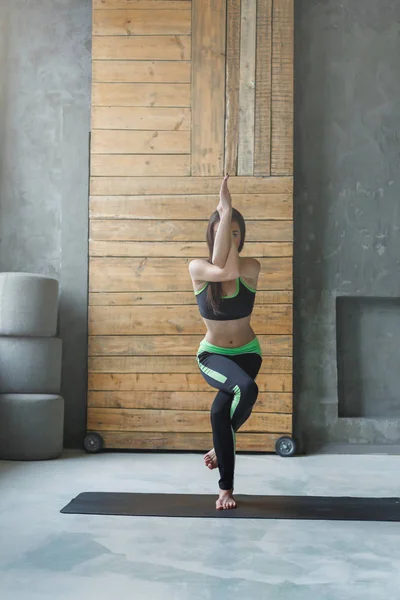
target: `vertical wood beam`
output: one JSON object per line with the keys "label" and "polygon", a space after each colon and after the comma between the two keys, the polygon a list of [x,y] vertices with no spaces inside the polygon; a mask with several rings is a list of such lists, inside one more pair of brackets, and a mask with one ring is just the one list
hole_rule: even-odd
{"label": "vertical wood beam", "polygon": [[192,148],[191,175],[196,176],[222,176],[224,163],[224,132],[225,110],[225,55],[226,33],[226,0],[195,0],[193,4],[192,25]]}
{"label": "vertical wood beam", "polygon": [[271,86],[272,32],[272,4],[273,0],[257,0],[257,38],[256,61],[255,136],[254,165],[254,176],[270,176],[271,144]]}
{"label": "vertical wood beam", "polygon": [[293,58],[294,0],[273,0],[273,34],[272,57],[272,109],[271,113],[272,121],[271,167],[271,175],[277,176],[293,174]]}
{"label": "vertical wood beam", "polygon": [[239,121],[238,175],[252,175],[254,163],[255,91],[256,35],[256,0],[242,0],[241,23],[240,58]]}
{"label": "vertical wood beam", "polygon": [[226,110],[225,133],[225,167],[224,172],[233,175],[237,175],[238,142],[239,136],[239,98],[240,76],[240,28],[241,0],[227,0],[227,46],[226,50],[227,54],[226,61]]}

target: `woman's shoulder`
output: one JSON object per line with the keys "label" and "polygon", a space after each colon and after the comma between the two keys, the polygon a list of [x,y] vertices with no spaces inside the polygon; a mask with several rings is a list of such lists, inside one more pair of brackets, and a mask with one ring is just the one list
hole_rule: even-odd
{"label": "woman's shoulder", "polygon": [[261,263],[257,259],[249,257],[245,257],[240,259],[240,275],[241,279],[255,290],[257,286],[258,279],[261,268]]}
{"label": "woman's shoulder", "polygon": [[208,282],[204,280],[196,278],[194,272],[195,274],[195,268],[196,264],[203,263],[210,263],[209,259],[203,258],[195,258],[190,261],[188,266],[192,281],[193,288],[195,293],[198,293],[207,286]]}
{"label": "woman's shoulder", "polygon": [[254,258],[250,257],[241,257],[240,262],[240,276],[247,277],[251,278],[258,277],[261,269],[261,265],[260,261]]}

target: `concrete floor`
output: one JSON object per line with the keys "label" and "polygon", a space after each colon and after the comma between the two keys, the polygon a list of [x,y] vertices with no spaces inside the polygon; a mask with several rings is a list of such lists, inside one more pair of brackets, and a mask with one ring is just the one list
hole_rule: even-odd
{"label": "concrete floor", "polygon": [[[82,491],[113,491],[214,493],[217,475],[203,467],[201,454],[104,453],[96,455],[67,451],[59,460],[39,462],[0,462],[0,600],[121,600],[313,600],[378,600],[398,598],[400,586],[400,523],[327,522],[323,521],[182,519],[62,515],[59,510]],[[307,495],[399,496],[400,456],[321,454],[314,456],[283,459],[275,455],[241,455],[237,456],[236,493]]]}

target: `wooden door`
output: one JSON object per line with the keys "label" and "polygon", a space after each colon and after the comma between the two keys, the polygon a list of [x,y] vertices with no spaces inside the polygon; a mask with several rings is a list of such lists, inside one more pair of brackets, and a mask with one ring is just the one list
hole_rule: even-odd
{"label": "wooden door", "polygon": [[108,448],[208,450],[212,445],[209,410],[214,394],[199,373],[194,354],[206,330],[197,309],[187,266],[192,257],[207,257],[205,235],[208,217],[216,207],[223,172],[229,172],[233,206],[243,213],[248,228],[243,255],[259,258],[262,268],[252,323],[263,348],[263,365],[257,380],[260,392],[253,414],[237,435],[237,450],[271,451],[278,436],[292,432],[292,268],[293,234],[292,210],[293,80],[293,0],[93,0],[93,66],[90,211],[89,352],[88,431],[100,432]]}

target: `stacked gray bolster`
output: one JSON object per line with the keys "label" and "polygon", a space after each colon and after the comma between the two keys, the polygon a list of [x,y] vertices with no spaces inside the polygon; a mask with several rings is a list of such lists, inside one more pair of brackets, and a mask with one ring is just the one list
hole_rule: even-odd
{"label": "stacked gray bolster", "polygon": [[62,341],[58,338],[26,338],[0,337],[0,393],[51,394],[59,394],[61,385]]}
{"label": "stacked gray bolster", "polygon": [[35,274],[17,273],[0,273],[0,336],[45,337],[51,337],[56,335],[58,306],[58,281],[54,279]]}
{"label": "stacked gray bolster", "polygon": [[55,279],[35,274],[15,273],[0,273],[0,459],[35,460],[57,458],[62,452],[64,412],[64,399],[60,396],[62,355],[62,341],[56,337],[58,305],[58,283]]}
{"label": "stacked gray bolster", "polygon": [[12,460],[38,460],[56,458],[62,453],[64,400],[60,395],[41,394],[0,394],[0,458]]}

